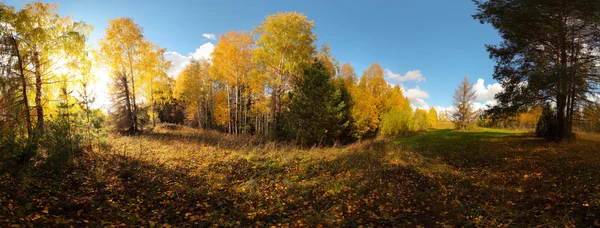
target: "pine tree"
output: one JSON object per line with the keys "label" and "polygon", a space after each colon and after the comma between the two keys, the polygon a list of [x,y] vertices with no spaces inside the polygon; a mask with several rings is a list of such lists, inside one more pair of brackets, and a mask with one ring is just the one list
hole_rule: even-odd
{"label": "pine tree", "polygon": [[291,102],[285,120],[284,131],[288,139],[292,139],[302,145],[329,144],[341,139],[343,134],[350,126],[350,114],[349,97],[344,90],[335,86],[327,69],[321,62],[315,61],[311,66],[304,70],[304,76],[303,80],[295,85],[293,92],[289,95]]}

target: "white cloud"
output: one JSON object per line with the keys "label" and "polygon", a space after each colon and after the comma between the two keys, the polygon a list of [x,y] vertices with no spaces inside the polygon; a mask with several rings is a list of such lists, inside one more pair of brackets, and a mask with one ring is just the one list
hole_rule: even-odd
{"label": "white cloud", "polygon": [[165,52],[165,58],[171,61],[172,65],[170,69],[168,70],[167,74],[172,78],[176,79],[180,72],[190,63],[192,59],[198,60],[202,58],[207,59],[211,59],[211,54],[216,46],[210,42],[202,44],[199,48],[197,48],[195,52],[187,54],[186,56],[180,54],[176,52]]}
{"label": "white cloud", "polygon": [[425,81],[425,79],[420,70],[413,70],[409,71],[403,76],[397,73],[392,72],[390,69],[385,69],[385,73],[388,78],[394,80],[401,82],[410,81],[414,81],[418,82]]}
{"label": "white cloud", "polygon": [[[488,109],[488,106],[493,106],[497,104],[497,101],[493,100],[494,101],[488,101],[484,103],[478,102],[474,102],[472,105],[473,109],[477,111],[484,111]],[[440,106],[435,106],[433,107],[440,116],[443,112],[444,113],[449,116],[456,111],[456,108],[453,106],[444,107]]]}
{"label": "white cloud", "polygon": [[206,34],[202,34],[202,36],[208,39],[212,40],[216,40],[216,35],[214,34],[208,33],[204,33]]}
{"label": "white cloud", "polygon": [[423,90],[422,91],[418,85],[414,88],[408,89],[401,85],[401,88],[404,95],[411,103],[416,108],[429,109],[429,106],[424,99],[428,99],[430,97],[428,93]]}
{"label": "white cloud", "polygon": [[452,106],[447,107],[437,106],[432,107],[435,109],[438,114],[438,115],[442,113],[452,113],[450,112],[454,111],[454,107]]}
{"label": "white cloud", "polygon": [[503,89],[500,83],[489,84],[488,83],[487,88],[484,83],[484,79],[479,78],[474,86],[474,89],[477,97],[476,100],[485,101],[494,101],[495,99],[495,95],[498,93],[503,91]]}
{"label": "white cloud", "polygon": [[595,102],[599,102],[600,100],[600,94],[598,93],[588,93],[586,96],[586,98],[590,101]]}
{"label": "white cloud", "polygon": [[492,101],[487,101],[484,103],[478,102],[474,102],[472,106],[475,110],[485,110],[489,109],[489,107],[497,105],[499,103],[495,100],[490,100]]}

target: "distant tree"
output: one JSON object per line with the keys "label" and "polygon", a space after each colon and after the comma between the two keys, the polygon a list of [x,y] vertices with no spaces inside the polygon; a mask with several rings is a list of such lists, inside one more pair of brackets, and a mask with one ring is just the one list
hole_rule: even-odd
{"label": "distant tree", "polygon": [[428,113],[426,110],[420,109],[416,109],[413,117],[414,129],[416,131],[424,131],[430,128],[430,126],[428,118]]}
{"label": "distant tree", "polygon": [[304,71],[304,78],[294,86],[293,92],[289,94],[291,102],[286,117],[285,125],[284,129],[288,132],[290,138],[295,140],[302,145],[329,144],[342,139],[342,134],[351,124],[349,119],[350,111],[349,103],[348,96],[344,97],[342,90],[344,87],[339,88],[334,85],[329,70],[319,61],[315,61],[315,63]]}
{"label": "distant tree", "polygon": [[502,83],[504,91],[497,95],[499,103],[490,112],[508,112],[515,113],[551,101],[555,106],[557,124],[555,141],[561,141],[571,135],[574,116],[580,106],[586,102],[588,94],[595,92],[600,82],[600,73],[597,66],[600,56],[598,49],[598,40],[600,40],[600,1],[577,0],[475,0],[478,11],[473,17],[483,23],[488,23],[498,30],[503,40],[500,45],[486,45],[490,56],[496,63],[494,78]]}
{"label": "distant tree", "polygon": [[473,86],[469,81],[466,75],[463,80],[454,93],[453,98],[453,105],[455,109],[452,115],[452,120],[455,125],[455,129],[465,129],[471,127],[475,120],[477,116],[477,112],[475,111],[473,106],[476,96]]}
{"label": "distant tree", "polygon": [[414,121],[413,116],[413,110],[408,99],[403,96],[400,86],[397,85],[392,88],[388,88],[385,94],[379,97],[382,99],[381,122],[379,129],[380,134],[391,136],[404,135],[410,132]]}
{"label": "distant tree", "polygon": [[160,121],[160,122],[176,124],[184,124],[185,122],[185,117],[184,108],[180,103],[178,100],[173,98],[166,101],[158,105],[157,109],[158,111],[158,117]]}
{"label": "distant tree", "polygon": [[437,123],[438,117],[436,110],[433,107],[429,109],[428,116],[428,122],[429,128],[431,128],[435,127]]}
{"label": "distant tree", "polygon": [[600,132],[600,103],[598,102],[592,102],[590,103],[585,105],[582,111],[581,116],[581,123],[583,130],[589,131],[592,132]]}
{"label": "distant tree", "polygon": [[379,131],[381,135],[388,136],[394,136],[405,135],[411,131],[411,126],[413,121],[412,116],[412,109],[408,110],[404,108],[400,107],[395,107],[390,110],[381,116],[381,122]]}
{"label": "distant tree", "polygon": [[517,119],[519,127],[530,128],[534,128],[536,125],[543,111],[543,107],[540,105],[531,108],[522,112],[517,115]]}

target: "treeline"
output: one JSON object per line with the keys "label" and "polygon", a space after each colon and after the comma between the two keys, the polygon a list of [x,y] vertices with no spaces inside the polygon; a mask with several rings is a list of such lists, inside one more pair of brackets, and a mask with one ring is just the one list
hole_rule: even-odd
{"label": "treeline", "polygon": [[514,115],[504,115],[502,116],[498,115],[494,116],[490,115],[485,115],[481,118],[479,122],[479,126],[484,127],[500,128],[521,129],[535,129],[542,115],[543,107],[541,106],[535,106],[527,110],[522,111]]}
{"label": "treeline", "polygon": [[359,79],[349,62],[342,65],[332,56],[327,44],[317,49],[316,36],[312,31],[315,24],[300,13],[279,13],[267,16],[265,21],[250,33],[243,31],[226,33],[220,36],[210,60],[204,59],[194,60],[181,72],[175,83],[172,101],[184,108],[186,124],[206,129],[214,129],[233,134],[252,134],[274,139],[295,141],[301,144],[330,144],[334,142],[348,142],[377,135],[399,135],[414,131],[426,130],[435,124],[437,117],[434,109],[414,111],[399,86],[391,86],[385,81],[383,69],[376,63],[372,64]]}
{"label": "treeline", "polygon": [[[313,22],[302,14],[289,12],[270,15],[250,33],[243,31],[221,34],[210,59],[194,59],[175,80],[166,74],[172,64],[164,58],[165,50],[144,37],[142,28],[129,18],[111,19],[97,50],[90,49],[87,44],[92,27],[83,22],[60,16],[56,4],[33,2],[19,10],[0,3],[0,137],[3,160],[28,162],[35,158],[59,158],[66,161],[72,155],[98,144],[107,133],[106,129],[129,134],[139,134],[161,122],[182,124],[234,134],[250,134],[269,139],[291,141],[305,145],[345,143],[378,135],[399,135],[430,129],[438,119],[435,110],[414,110],[399,86],[392,86],[385,81],[383,69],[375,62],[359,78],[349,63],[340,65],[326,45],[317,48]],[[109,90],[113,105],[107,110],[92,108],[96,97],[93,86],[98,79],[94,69],[108,68],[111,81]]]}
{"label": "treeline", "polygon": [[[545,128],[549,126],[542,126],[547,123],[547,120],[556,121],[552,119],[553,117],[553,113],[557,110],[549,103],[543,106],[539,105],[535,106],[527,110],[522,111],[514,115],[484,115],[479,121],[479,126],[484,127],[522,129],[528,129]],[[600,132],[600,103],[596,102],[590,102],[582,105],[582,109],[575,110],[574,117],[574,127],[578,130],[588,132]]]}

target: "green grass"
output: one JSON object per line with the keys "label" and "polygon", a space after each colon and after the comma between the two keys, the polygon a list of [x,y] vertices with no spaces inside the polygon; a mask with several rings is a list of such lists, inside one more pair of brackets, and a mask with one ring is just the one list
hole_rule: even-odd
{"label": "green grass", "polygon": [[485,129],[457,132],[450,129],[438,129],[403,138],[370,140],[343,147],[313,148],[308,149],[256,140],[251,137],[240,137],[186,128],[177,129],[159,128],[153,132],[140,136],[111,136],[108,147],[79,157],[74,165],[52,173],[35,167],[29,173],[17,178],[6,175],[0,177],[0,226],[86,226],[95,227],[112,226],[179,227],[232,226],[287,227],[291,226],[334,227],[454,226],[592,226],[600,216],[600,168],[600,135],[580,134],[578,141],[559,145],[534,138],[531,133],[505,130]]}

